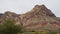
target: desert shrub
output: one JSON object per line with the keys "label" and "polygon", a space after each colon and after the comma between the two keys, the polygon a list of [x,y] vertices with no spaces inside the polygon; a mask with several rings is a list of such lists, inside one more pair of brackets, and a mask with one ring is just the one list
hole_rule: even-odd
{"label": "desert shrub", "polygon": [[6,20],[5,21],[3,24],[0,24],[0,34],[16,34],[21,31],[21,26],[20,25],[16,25],[15,21],[13,20],[8,20],[10,19]]}
{"label": "desert shrub", "polygon": [[30,31],[33,32],[35,32],[35,30]]}
{"label": "desert shrub", "polygon": [[57,32],[55,31],[49,31],[49,34],[57,34]]}

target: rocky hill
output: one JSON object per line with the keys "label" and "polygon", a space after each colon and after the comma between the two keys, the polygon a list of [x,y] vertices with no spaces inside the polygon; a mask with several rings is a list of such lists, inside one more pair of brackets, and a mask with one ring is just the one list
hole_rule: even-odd
{"label": "rocky hill", "polygon": [[47,30],[58,30],[60,27],[60,21],[59,17],[57,17],[52,13],[50,9],[46,8],[46,6],[44,5],[35,5],[37,6],[33,6],[35,7],[30,11],[26,13],[21,15],[22,14],[18,14],[11,12],[8,11],[4,13],[5,14],[0,13],[0,23],[3,23],[4,21],[4,20],[9,19],[13,19],[17,22],[15,23],[22,25],[23,29],[23,30],[28,31],[32,31],[32,30],[36,31]]}

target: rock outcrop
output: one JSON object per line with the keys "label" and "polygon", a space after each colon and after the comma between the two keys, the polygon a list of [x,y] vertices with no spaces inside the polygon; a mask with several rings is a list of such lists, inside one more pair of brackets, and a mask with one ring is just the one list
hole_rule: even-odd
{"label": "rock outcrop", "polygon": [[13,19],[17,22],[15,23],[22,25],[24,30],[29,31],[36,30],[34,31],[47,30],[58,30],[60,27],[60,19],[55,16],[51,11],[50,9],[46,8],[46,6],[44,5],[36,5],[33,9],[25,14],[20,15],[15,13],[11,12],[8,11],[4,13],[5,14],[0,13],[0,23],[4,22],[5,19]]}
{"label": "rock outcrop", "polygon": [[36,5],[31,11],[26,13],[26,14],[21,15],[21,18],[23,25],[26,29],[24,30],[28,29],[29,30],[38,30],[36,31],[40,30],[38,31],[43,30],[56,30],[60,28],[60,22],[57,18],[51,11],[50,9],[46,8],[46,6],[42,5]]}
{"label": "rock outcrop", "polygon": [[21,23],[20,18],[19,16],[21,15],[8,11],[7,10],[4,14],[0,13],[0,23],[2,23],[6,20],[8,19],[15,20],[16,23],[21,25],[20,21]]}

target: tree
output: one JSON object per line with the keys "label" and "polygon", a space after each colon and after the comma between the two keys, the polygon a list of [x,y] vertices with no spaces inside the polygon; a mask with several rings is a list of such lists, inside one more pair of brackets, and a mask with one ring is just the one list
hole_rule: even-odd
{"label": "tree", "polygon": [[15,21],[13,20],[8,19],[7,21],[6,19],[4,23],[0,25],[0,34],[16,34],[21,31],[21,26],[20,25],[16,25]]}

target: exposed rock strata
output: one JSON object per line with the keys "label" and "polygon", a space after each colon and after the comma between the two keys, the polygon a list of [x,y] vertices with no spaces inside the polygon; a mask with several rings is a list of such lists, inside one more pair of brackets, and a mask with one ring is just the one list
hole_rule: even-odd
{"label": "exposed rock strata", "polygon": [[19,24],[23,26],[23,29],[28,30],[38,30],[36,31],[45,30],[58,30],[60,27],[60,19],[55,16],[51,11],[50,9],[47,9],[45,5],[36,5],[33,9],[25,14],[20,15],[15,13],[11,12],[8,11],[4,13],[5,14],[0,13],[0,23],[4,22],[5,19],[14,19],[15,20],[17,24]]}

